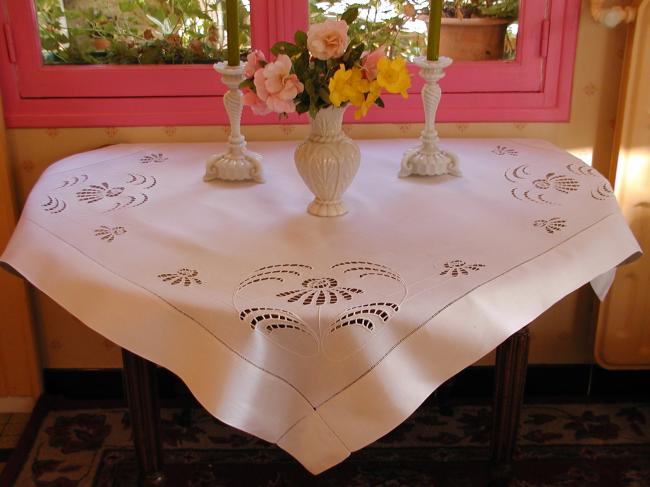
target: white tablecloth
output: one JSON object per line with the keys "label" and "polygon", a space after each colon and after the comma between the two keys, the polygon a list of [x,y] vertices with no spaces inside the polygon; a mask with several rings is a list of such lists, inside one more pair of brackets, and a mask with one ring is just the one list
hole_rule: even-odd
{"label": "white tablecloth", "polygon": [[402,153],[416,142],[412,140],[361,141],[362,165],[345,198],[351,213],[339,218],[317,218],[304,212],[311,196],[293,167],[293,142],[249,144],[264,157],[266,184],[201,182],[205,160],[224,146],[215,144],[118,145],[66,158],[51,166],[34,187],[3,260],[90,327],[116,343],[179,374],[207,410],[225,422],[279,445],[316,474],[387,433],[405,419],[443,382],[481,357],[567,294],[593,279],[601,295],[607,290],[613,268],[640,250],[622,217],[609,184],[591,168],[560,149],[539,140],[445,140],[443,146],[459,155],[463,177],[396,178]]}

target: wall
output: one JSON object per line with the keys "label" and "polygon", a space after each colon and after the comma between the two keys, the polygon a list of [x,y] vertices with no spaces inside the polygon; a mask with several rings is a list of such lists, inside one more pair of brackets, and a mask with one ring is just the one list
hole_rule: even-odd
{"label": "wall", "polygon": [[[444,124],[438,127],[441,137],[525,137],[546,139],[569,151],[607,175],[610,161],[620,73],[625,41],[625,27],[608,30],[592,21],[586,0],[582,6],[574,82],[571,120],[567,123]],[[81,129],[12,129],[7,132],[10,156],[20,205],[43,170],[51,163],[70,154],[115,143],[171,141],[185,142],[198,141],[223,141],[228,136],[226,127],[158,127],[136,128],[109,127]],[[36,331],[44,367],[71,368],[120,367],[119,349],[81,324],[41,293],[35,292]],[[592,294],[587,287],[559,302],[532,325],[531,361],[535,363],[584,363],[593,361]],[[422,128],[420,124],[383,125],[351,125],[346,128],[352,138],[417,137]],[[300,139],[306,135],[306,127],[299,125],[249,126],[244,131],[249,140]]]}

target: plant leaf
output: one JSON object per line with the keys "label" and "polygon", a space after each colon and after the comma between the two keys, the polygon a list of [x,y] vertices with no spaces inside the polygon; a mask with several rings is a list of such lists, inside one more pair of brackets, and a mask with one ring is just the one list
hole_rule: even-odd
{"label": "plant leaf", "polygon": [[294,37],[295,45],[298,47],[305,47],[307,44],[307,35],[304,31],[298,30],[297,32],[296,30]]}
{"label": "plant leaf", "polygon": [[359,12],[359,11],[358,7],[349,7],[341,16],[341,20],[343,20],[349,25],[357,19]]}

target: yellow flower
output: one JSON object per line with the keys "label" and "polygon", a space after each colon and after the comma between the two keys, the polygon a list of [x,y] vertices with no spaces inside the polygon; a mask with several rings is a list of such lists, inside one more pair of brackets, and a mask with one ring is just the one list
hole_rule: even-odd
{"label": "yellow flower", "polygon": [[329,92],[330,100],[334,106],[341,106],[341,104],[348,101],[356,106],[361,106],[364,102],[365,98],[365,94],[369,89],[369,81],[363,78],[362,73],[360,69],[355,67],[347,71],[342,63],[329,82]]}
{"label": "yellow flower", "polygon": [[355,119],[359,119],[366,116],[370,107],[375,103],[381,92],[381,88],[376,80],[370,83],[369,90],[366,97],[364,102],[361,105],[355,112]]}
{"label": "yellow flower", "polygon": [[407,69],[405,59],[399,58],[393,60],[383,57],[378,61],[378,69],[377,80],[380,86],[384,88],[390,93],[401,93],[404,98],[408,97],[407,91],[411,84],[411,80]]}
{"label": "yellow flower", "polygon": [[364,103],[365,95],[370,89],[370,84],[368,80],[363,78],[362,72],[360,68],[354,67],[351,69],[352,75],[350,79],[349,90],[349,99],[352,104],[359,107]]}
{"label": "yellow flower", "polygon": [[341,63],[339,68],[329,82],[329,93],[331,103],[338,107],[344,102],[348,101],[346,94],[346,88],[352,75],[352,71],[346,71],[344,65]]}

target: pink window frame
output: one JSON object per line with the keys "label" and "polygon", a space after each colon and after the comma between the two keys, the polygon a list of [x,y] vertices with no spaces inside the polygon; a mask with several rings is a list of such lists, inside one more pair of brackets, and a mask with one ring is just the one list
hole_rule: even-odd
{"label": "pink window frame", "polygon": [[[228,121],[221,102],[224,89],[210,65],[177,66],[42,66],[40,59],[40,48],[32,0],[6,0],[0,8],[0,19],[3,31],[0,36],[0,86],[4,100],[6,125],[10,127],[59,127],[197,125],[224,124]],[[438,113],[438,120],[443,122],[564,121],[569,119],[571,90],[579,16],[580,0],[524,0],[521,7],[517,58],[511,62],[457,62],[451,66],[441,84],[444,94]],[[307,0],[251,0],[252,45],[267,52],[274,41],[291,38],[295,30],[307,28]],[[409,98],[405,101],[398,95],[385,95],[386,110],[372,110],[364,121],[379,123],[421,122],[423,118],[419,94],[422,84],[413,65],[413,84]],[[245,110],[242,122],[248,124],[306,123],[308,117],[294,115],[281,122],[274,116],[258,117]],[[348,110],[348,121],[353,121],[352,110]]]}

